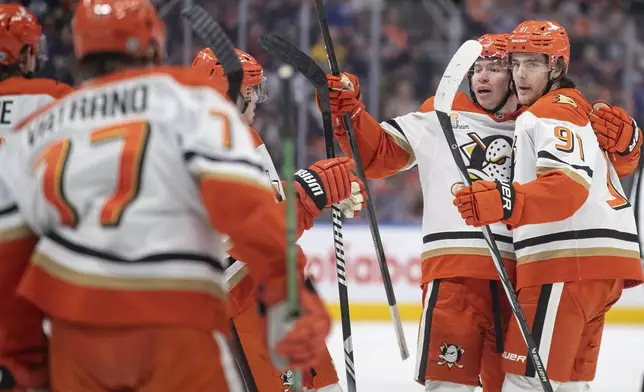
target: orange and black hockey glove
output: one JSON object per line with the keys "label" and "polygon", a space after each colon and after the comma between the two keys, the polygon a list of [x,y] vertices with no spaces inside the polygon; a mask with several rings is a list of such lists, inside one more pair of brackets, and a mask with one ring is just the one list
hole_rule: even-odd
{"label": "orange and black hockey glove", "polygon": [[630,117],[625,110],[617,106],[612,106],[603,101],[597,101],[593,103],[593,109],[589,116],[592,127],[597,137],[600,147],[610,153],[618,153],[622,155],[626,155],[632,152],[638,144],[641,132],[638,127],[634,119]]}
{"label": "orange and black hockey glove", "polygon": [[345,157],[340,157],[316,162],[307,169],[299,169],[294,176],[294,186],[303,207],[316,219],[325,208],[333,204],[339,203],[344,215],[349,218],[362,209],[367,196],[363,182],[351,171],[355,169],[355,163],[352,159]]}
{"label": "orange and black hockey glove", "polygon": [[[358,79],[355,75],[348,73],[342,73],[341,76],[327,75],[331,112],[334,124],[339,127],[338,132],[344,132],[341,118],[345,113],[349,113],[353,119],[365,107],[361,100],[361,93]],[[316,99],[319,105],[316,92]]]}
{"label": "orange and black hockey glove", "polygon": [[467,225],[477,227],[499,222],[510,220],[513,214],[515,191],[513,186],[507,182],[497,181],[476,181],[469,187],[464,187],[457,191],[453,204],[458,207],[458,210]]}
{"label": "orange and black hockey glove", "polygon": [[285,278],[273,279],[260,286],[260,307],[259,312],[265,322],[266,342],[272,362],[278,370],[283,371],[287,369],[307,369],[318,364],[326,354],[326,345],[325,341],[331,329],[331,319],[321,299],[315,290],[311,279],[300,280],[298,291],[300,306],[300,313],[295,315],[290,313],[286,300],[286,283]]}

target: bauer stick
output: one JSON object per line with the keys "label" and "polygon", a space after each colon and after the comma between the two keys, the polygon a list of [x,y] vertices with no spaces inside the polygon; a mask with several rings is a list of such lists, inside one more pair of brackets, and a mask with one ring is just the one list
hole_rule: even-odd
{"label": "bauer stick", "polygon": [[[232,43],[225,33],[218,24],[205,10],[197,4],[189,9],[184,9],[181,14],[188,22],[195,33],[213,52],[217,57],[222,65],[227,79],[229,88],[228,93],[230,99],[234,104],[238,97],[243,77],[243,71],[242,66],[235,51]],[[245,385],[248,392],[257,392],[258,389],[255,382],[246,356],[233,320],[231,318],[230,322],[232,339],[229,339],[237,364]]]}
{"label": "bauer stick", "polygon": [[[446,139],[462,180],[466,186],[471,186],[471,181],[457,143],[448,113],[451,112],[454,99],[461,83],[474,63],[481,56],[482,46],[477,41],[469,40],[462,44],[450,61],[439,84],[435,97],[435,110]],[[554,392],[544,366],[520,305],[515,291],[510,281],[502,261],[501,253],[496,245],[491,229],[487,225],[482,227],[483,236],[486,241],[503,287],[528,349],[528,354],[539,377],[544,392]]]}
{"label": "bauer stick", "polygon": [[210,48],[217,57],[223,68],[228,82],[228,94],[232,102],[236,104],[243,78],[243,69],[236,53],[235,48],[227,35],[215,20],[199,5],[194,5],[189,9],[182,10],[182,16],[186,18],[195,34]]}
{"label": "bauer stick", "polygon": [[[409,358],[409,353],[404,335],[403,329],[390,275],[386,261],[385,254],[381,238],[373,205],[373,199],[369,190],[362,163],[360,158],[358,144],[352,126],[351,115],[347,113],[343,115],[343,125],[348,135],[352,154],[356,163],[356,170],[358,175],[364,183],[366,192],[368,196],[367,205],[367,213],[369,224],[384,285],[388,303],[394,324],[395,331],[401,356],[403,360]],[[322,0],[314,0],[319,23],[326,49],[328,61],[333,75],[340,76],[339,68],[328,26],[327,14]]]}
{"label": "bauer stick", "polygon": [[[286,208],[286,229],[287,245],[286,260],[287,282],[287,295],[288,313],[290,318],[294,319],[298,317],[300,313],[300,307],[298,295],[297,266],[297,258],[295,245],[296,239],[296,210],[295,197],[293,187],[288,186],[284,187]],[[289,65],[282,65],[278,70],[278,74],[280,79],[282,98],[281,102],[283,119],[282,132],[283,130],[282,147],[283,159],[282,178],[292,178],[295,172],[295,157],[294,136],[295,132],[291,122],[292,111],[291,94],[291,80],[294,73],[293,68]],[[302,391],[302,374],[301,370],[295,370],[293,380],[293,390],[297,392]]]}
{"label": "bauer stick", "polygon": [[[329,99],[329,94],[326,75],[313,59],[293,45],[279,37],[269,34],[265,34],[260,39],[260,45],[264,51],[290,65],[312,83],[318,92],[322,115],[327,158],[335,158],[332,120]],[[344,356],[348,390],[352,392],[356,392],[356,385],[349,302],[346,275],[346,268],[344,258],[344,243],[342,233],[342,214],[338,204],[333,204],[332,209],[334,244],[342,328],[344,347]]]}

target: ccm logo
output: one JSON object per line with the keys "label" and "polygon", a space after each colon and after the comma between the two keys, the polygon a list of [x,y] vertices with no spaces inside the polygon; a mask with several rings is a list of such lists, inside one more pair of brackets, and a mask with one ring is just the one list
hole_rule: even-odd
{"label": "ccm logo", "polygon": [[526,359],[526,356],[516,354],[503,351],[502,358],[512,361],[515,361],[525,363]]}
{"label": "ccm logo", "polygon": [[499,182],[501,186],[501,193],[503,204],[503,208],[509,211],[513,210],[512,209],[512,189],[510,184],[506,182],[502,181],[499,181]]}
{"label": "ccm logo", "polygon": [[318,196],[324,194],[323,188],[321,186],[312,174],[308,170],[304,169],[299,169],[295,174],[304,180],[304,181],[309,187],[314,196]]}

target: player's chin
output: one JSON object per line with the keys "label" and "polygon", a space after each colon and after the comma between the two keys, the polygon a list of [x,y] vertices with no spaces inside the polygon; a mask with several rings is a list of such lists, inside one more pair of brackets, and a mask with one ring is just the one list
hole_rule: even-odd
{"label": "player's chin", "polygon": [[481,107],[488,111],[491,111],[498,107],[498,106],[501,102],[501,99],[497,99],[492,97],[488,98],[478,99],[478,102]]}
{"label": "player's chin", "polygon": [[517,89],[517,97],[520,104],[525,105],[530,105],[534,103],[539,97],[537,92],[532,88],[521,88]]}

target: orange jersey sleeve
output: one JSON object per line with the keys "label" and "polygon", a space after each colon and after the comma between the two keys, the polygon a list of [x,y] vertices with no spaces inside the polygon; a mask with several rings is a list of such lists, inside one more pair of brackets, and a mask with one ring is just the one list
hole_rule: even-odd
{"label": "orange jersey sleeve", "polygon": [[[383,178],[391,176],[397,173],[406,167],[413,158],[413,154],[410,148],[406,142],[386,132],[383,128],[370,114],[362,110],[351,120],[358,145],[361,160],[364,166],[366,178]],[[341,126],[335,133],[337,139],[342,150],[347,156],[352,157],[348,134]]]}
{"label": "orange jersey sleeve", "polygon": [[[5,228],[0,234],[0,296],[0,365],[7,367],[19,385],[35,387],[45,387],[48,379],[48,360],[47,339],[43,331],[42,323],[44,318],[42,311],[23,298],[17,295],[17,289],[27,267],[34,248],[38,240],[36,236],[25,226]],[[0,210],[0,220],[19,213],[16,208]]]}

